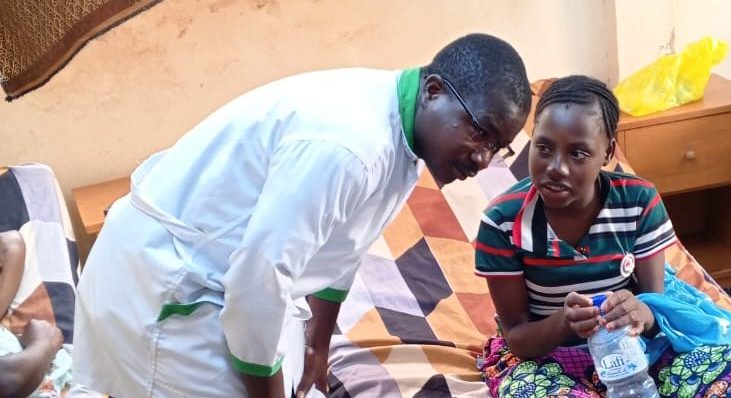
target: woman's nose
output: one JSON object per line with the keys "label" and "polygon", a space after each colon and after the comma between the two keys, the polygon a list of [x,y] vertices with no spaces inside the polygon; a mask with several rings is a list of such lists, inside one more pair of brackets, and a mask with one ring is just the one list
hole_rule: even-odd
{"label": "woman's nose", "polygon": [[547,172],[551,175],[563,177],[569,175],[568,165],[565,161],[565,157],[561,156],[560,154],[556,154],[556,155],[552,157],[549,163],[547,168]]}

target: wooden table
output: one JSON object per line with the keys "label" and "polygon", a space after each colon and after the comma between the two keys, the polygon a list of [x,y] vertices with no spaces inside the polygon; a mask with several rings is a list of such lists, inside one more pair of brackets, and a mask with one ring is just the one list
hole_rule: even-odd
{"label": "wooden table", "polygon": [[712,75],[702,100],[662,112],[642,117],[633,117],[623,113],[620,119],[617,136],[620,147],[637,173],[655,184],[661,193],[666,194],[685,192],[711,187],[731,184],[731,81],[716,75]]}
{"label": "wooden table", "polygon": [[82,224],[86,233],[93,236],[99,232],[104,222],[105,210],[117,199],[128,193],[130,189],[130,180],[128,176],[116,179],[73,189],[72,191]]}
{"label": "wooden table", "polygon": [[617,136],[619,145],[637,174],[654,183],[662,195],[677,233],[690,252],[722,286],[731,286],[731,190],[731,81],[716,75],[712,75],[702,100],[666,111],[641,117],[621,116]]}

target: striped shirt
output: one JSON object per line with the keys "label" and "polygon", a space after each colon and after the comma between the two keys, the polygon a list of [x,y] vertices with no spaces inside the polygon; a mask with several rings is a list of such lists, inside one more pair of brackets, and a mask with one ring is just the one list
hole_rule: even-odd
{"label": "striped shirt", "polygon": [[506,277],[524,277],[529,296],[529,310],[534,318],[540,319],[563,307],[565,296],[573,291],[583,294],[592,294],[604,291],[615,291],[629,286],[632,281],[631,273],[621,271],[621,260],[628,254],[633,254],[636,260],[646,259],[660,252],[675,242],[676,237],[670,220],[658,193],[653,185],[635,176],[621,173],[601,172],[599,176],[602,208],[588,231],[575,247],[558,238],[547,221],[540,196],[528,177],[521,181],[505,193],[495,198],[484,213],[476,242],[476,274],[487,278]]}

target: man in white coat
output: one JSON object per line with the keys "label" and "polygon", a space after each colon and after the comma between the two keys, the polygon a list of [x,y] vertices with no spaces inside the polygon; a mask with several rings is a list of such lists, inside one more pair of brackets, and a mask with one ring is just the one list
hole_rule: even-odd
{"label": "man in white coat", "polygon": [[75,379],[93,389],[118,397],[288,397],[325,389],[328,346],[339,308],[353,280],[360,258],[406,201],[425,165],[440,185],[472,176],[488,165],[494,154],[508,145],[525,122],[530,106],[530,90],[523,62],[509,43],[483,33],[459,38],[440,51],[429,66],[398,71],[347,69],[305,73],[264,85],[223,106],[182,137],[173,147],[146,160],[132,175],[132,193],[114,203],[86,263],[78,288],[75,331]]}

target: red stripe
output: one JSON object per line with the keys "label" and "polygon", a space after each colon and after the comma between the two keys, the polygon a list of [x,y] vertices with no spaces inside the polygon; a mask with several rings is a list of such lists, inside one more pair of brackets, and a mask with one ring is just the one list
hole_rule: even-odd
{"label": "red stripe", "polygon": [[515,255],[515,251],[508,249],[498,249],[484,244],[480,242],[475,242],[475,248],[481,251],[489,254],[507,257],[511,257]]}
{"label": "red stripe", "polygon": [[522,199],[528,194],[525,192],[517,192],[519,193],[514,193],[501,195],[495,198],[490,202],[489,206],[493,206],[510,200],[518,199]]}
{"label": "red stripe", "polygon": [[523,208],[521,208],[515,218],[512,229],[513,244],[518,247],[522,247],[522,222],[521,222],[523,214]]}
{"label": "red stripe", "polygon": [[581,264],[588,263],[594,263],[605,262],[620,259],[624,256],[621,254],[610,254],[594,257],[590,257],[585,260],[561,259],[549,259],[531,258],[525,257],[522,262],[526,265],[564,266]]}
{"label": "red stripe", "polygon": [[560,248],[559,241],[557,240],[553,240],[552,244],[554,252],[554,257],[560,257]]}
{"label": "red stripe", "polygon": [[521,208],[517,214],[514,222],[512,232],[513,240],[513,244],[518,247],[522,247],[522,222],[524,210],[527,204],[536,196],[537,190],[535,186],[531,184],[531,186],[524,198]]}
{"label": "red stripe", "polygon": [[474,274],[479,277],[486,278],[522,278],[523,276],[522,274],[518,274],[506,275],[505,274],[501,275],[487,274],[489,275],[482,274],[475,272]]}
{"label": "red stripe", "polygon": [[656,193],[655,197],[654,197],[645,209],[642,214],[643,217],[647,215],[661,200],[660,195]]}
{"label": "red stripe", "polygon": [[652,184],[646,181],[637,179],[621,179],[617,180],[613,180],[612,182],[612,186],[642,186],[646,187],[653,188]]}

